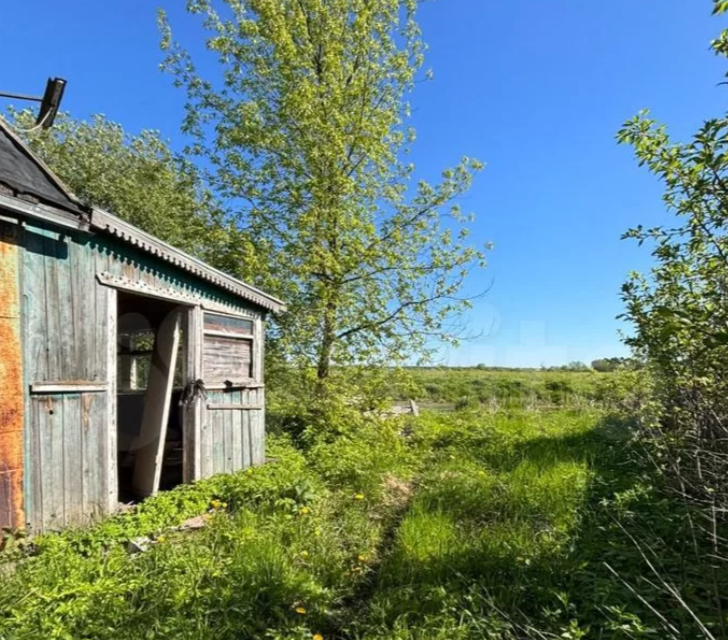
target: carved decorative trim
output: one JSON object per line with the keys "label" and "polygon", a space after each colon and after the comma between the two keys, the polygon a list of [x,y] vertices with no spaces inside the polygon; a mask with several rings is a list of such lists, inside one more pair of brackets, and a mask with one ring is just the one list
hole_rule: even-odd
{"label": "carved decorative trim", "polygon": [[285,306],[283,302],[271,296],[224,273],[144,232],[130,224],[113,215],[95,208],[92,213],[91,222],[92,228],[99,229],[135,246],[142,250],[166,261],[259,306],[274,312],[281,312],[285,310]]}
{"label": "carved decorative trim", "polygon": [[140,295],[162,299],[192,306],[201,306],[205,309],[247,319],[256,319],[259,315],[252,311],[247,312],[233,309],[225,305],[206,299],[200,295],[184,292],[171,287],[159,287],[125,277],[114,275],[104,271],[96,274],[97,279],[102,285]]}

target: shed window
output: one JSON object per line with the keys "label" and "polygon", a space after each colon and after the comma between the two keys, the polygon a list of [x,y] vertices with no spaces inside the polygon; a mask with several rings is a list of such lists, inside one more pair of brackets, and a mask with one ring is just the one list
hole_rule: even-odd
{"label": "shed window", "polygon": [[218,314],[204,313],[203,365],[204,373],[204,379],[207,384],[235,384],[248,383],[254,379],[253,346],[253,335],[254,321]]}
{"label": "shed window", "polygon": [[235,335],[243,335],[252,336],[254,324],[252,320],[210,313],[205,313],[204,322],[204,328],[206,332],[211,331]]}
{"label": "shed window", "polygon": [[[155,339],[155,329],[122,332],[118,332],[117,365],[117,382],[119,391],[144,391],[147,387]],[[174,377],[174,388],[183,386],[183,343],[181,339]]]}

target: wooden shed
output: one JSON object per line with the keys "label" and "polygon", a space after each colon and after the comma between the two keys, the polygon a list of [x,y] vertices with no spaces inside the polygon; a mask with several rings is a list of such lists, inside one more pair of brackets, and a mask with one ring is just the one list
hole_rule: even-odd
{"label": "wooden shed", "polygon": [[267,313],[283,311],[281,301],[178,250],[113,215],[82,204],[38,158],[0,120],[0,526],[44,531],[82,523],[117,509],[119,502],[151,496],[159,489],[224,472],[231,472],[264,462],[264,324]]}

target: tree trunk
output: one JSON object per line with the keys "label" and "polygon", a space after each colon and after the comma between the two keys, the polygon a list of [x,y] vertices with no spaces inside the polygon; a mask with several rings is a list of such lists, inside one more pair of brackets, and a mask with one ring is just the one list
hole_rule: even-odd
{"label": "tree trunk", "polygon": [[319,353],[317,367],[317,377],[320,382],[324,381],[329,378],[333,348],[335,340],[335,322],[334,318],[336,306],[333,301],[329,301],[326,306],[324,318],[322,337]]}

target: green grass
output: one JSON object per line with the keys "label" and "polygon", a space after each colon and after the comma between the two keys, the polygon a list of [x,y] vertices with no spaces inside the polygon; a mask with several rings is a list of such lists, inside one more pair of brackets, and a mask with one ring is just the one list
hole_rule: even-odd
{"label": "green grass", "polygon": [[[692,617],[660,588],[630,536],[639,541],[663,575],[683,593],[687,603],[721,638],[718,620],[710,619],[706,602],[711,574],[706,550],[689,536],[687,514],[661,493],[659,483],[632,442],[629,425],[610,418],[601,410],[557,410],[428,414],[407,423],[374,421],[331,443],[320,442],[298,451],[285,436],[270,437],[269,452],[277,461],[248,473],[217,477],[149,499],[136,512],[108,519],[93,528],[38,538],[29,558],[16,549],[5,556],[20,563],[3,580],[0,592],[0,638],[18,640],[45,638],[82,639],[208,638],[218,640],[306,638],[381,640],[476,638],[662,638],[666,636],[652,607],[666,616],[684,638],[698,637]],[[169,532],[168,526],[207,510],[209,526],[195,533]],[[123,542],[142,534],[158,540],[147,553],[128,555]],[[605,562],[625,581],[615,579]]]}

